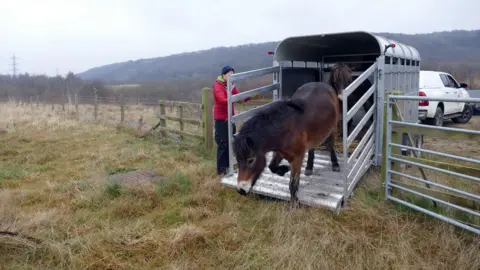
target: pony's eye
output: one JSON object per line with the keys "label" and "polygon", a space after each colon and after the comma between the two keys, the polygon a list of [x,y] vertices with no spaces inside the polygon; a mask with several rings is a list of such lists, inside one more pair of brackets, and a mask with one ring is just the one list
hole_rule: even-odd
{"label": "pony's eye", "polygon": [[254,163],[255,159],[256,158],[249,158],[247,161],[248,165],[252,165]]}

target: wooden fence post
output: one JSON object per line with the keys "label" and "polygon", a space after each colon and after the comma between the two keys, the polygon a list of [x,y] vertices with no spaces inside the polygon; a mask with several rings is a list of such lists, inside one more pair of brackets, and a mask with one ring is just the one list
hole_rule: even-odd
{"label": "wooden fence post", "polygon": [[212,113],[213,105],[212,92],[210,88],[203,88],[202,91],[202,123],[203,133],[205,140],[205,145],[208,149],[213,148],[213,118]]}
{"label": "wooden fence post", "polygon": [[[166,122],[165,118],[166,114],[165,106],[162,101],[159,101],[160,115],[160,127],[162,128],[166,128]],[[165,129],[162,129],[161,133],[165,138],[167,135]]]}
{"label": "wooden fence post", "polygon": [[124,119],[125,105],[124,92],[123,87],[120,91],[120,102],[121,118],[121,123],[124,123]]}
{"label": "wooden fence post", "polygon": [[75,109],[77,120],[79,116],[78,103],[78,94],[76,89],[75,93],[75,97],[74,95],[75,102],[74,100],[75,104]]}
{"label": "wooden fence post", "polygon": [[143,116],[141,116],[138,121],[137,129],[137,133],[138,132],[140,133],[144,125],[143,118]]}
{"label": "wooden fence post", "polygon": [[98,105],[97,94],[97,90],[94,86],[93,88],[94,92],[94,119],[97,120],[98,110]]}
{"label": "wooden fence post", "polygon": [[[180,131],[183,132],[184,130],[183,112],[183,106],[181,105],[180,104],[177,108],[177,115],[179,119]],[[184,136],[180,135],[180,139],[184,139]]]}

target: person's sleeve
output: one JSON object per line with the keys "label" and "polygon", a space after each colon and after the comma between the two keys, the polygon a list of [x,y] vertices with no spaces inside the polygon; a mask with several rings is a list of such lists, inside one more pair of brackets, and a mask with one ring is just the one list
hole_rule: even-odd
{"label": "person's sleeve", "polygon": [[[238,89],[236,87],[236,85],[232,91],[233,96],[234,95],[239,93]],[[240,103],[240,104],[246,102],[247,102],[252,98],[246,98],[242,101],[237,102]]]}
{"label": "person's sleeve", "polygon": [[217,86],[214,86],[213,89],[215,101],[218,104],[226,104],[228,103],[228,99],[226,91],[224,91]]}

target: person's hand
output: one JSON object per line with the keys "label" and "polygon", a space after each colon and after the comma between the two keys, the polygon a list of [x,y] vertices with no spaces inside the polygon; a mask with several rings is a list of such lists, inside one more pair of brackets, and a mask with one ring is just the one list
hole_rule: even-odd
{"label": "person's hand", "polygon": [[237,102],[238,104],[242,104],[251,100],[254,100],[259,98],[261,96],[257,93],[248,98],[247,99],[241,100]]}

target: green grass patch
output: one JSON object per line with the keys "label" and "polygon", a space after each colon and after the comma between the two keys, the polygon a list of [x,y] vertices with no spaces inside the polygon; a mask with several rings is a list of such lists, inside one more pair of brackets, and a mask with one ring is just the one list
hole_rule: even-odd
{"label": "green grass patch", "polygon": [[109,183],[105,185],[105,194],[108,196],[115,198],[121,195],[121,191],[122,187],[120,184],[116,183]]}
{"label": "green grass patch", "polygon": [[2,165],[3,168],[0,168],[0,181],[5,180],[20,180],[26,177],[27,176],[27,172],[20,166],[10,165]]}
{"label": "green grass patch", "polygon": [[108,175],[112,175],[116,174],[123,173],[131,172],[137,170],[136,168],[127,168],[123,167],[121,168],[117,168],[107,167],[106,170]]}
{"label": "green grass patch", "polygon": [[157,194],[161,197],[166,197],[182,195],[188,195],[191,190],[192,183],[190,179],[182,173],[178,173],[173,177],[169,178],[157,183],[156,187],[157,189]]}
{"label": "green grass patch", "polygon": [[46,164],[38,164],[33,166],[33,171],[38,172],[46,172],[50,170],[53,170],[54,168],[53,166]]}
{"label": "green grass patch", "polygon": [[179,205],[175,205],[173,206],[168,208],[163,212],[162,219],[162,223],[169,226],[178,225],[184,223],[185,221],[181,214],[182,209]]}

